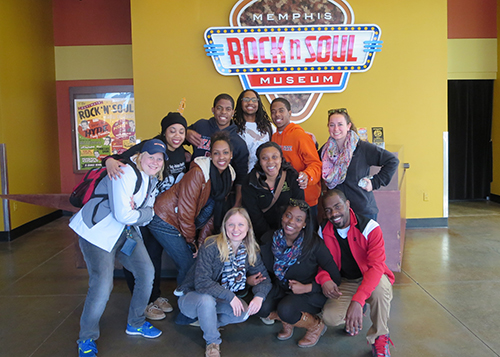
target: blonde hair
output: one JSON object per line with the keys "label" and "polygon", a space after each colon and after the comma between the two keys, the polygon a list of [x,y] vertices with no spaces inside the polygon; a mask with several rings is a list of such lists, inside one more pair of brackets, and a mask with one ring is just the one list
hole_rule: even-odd
{"label": "blonde hair", "polygon": [[228,240],[225,227],[228,219],[235,214],[239,214],[245,218],[247,222],[248,226],[248,231],[246,236],[243,240],[243,244],[244,244],[247,250],[249,265],[254,266],[257,260],[257,255],[260,249],[256,241],[255,236],[250,218],[246,210],[240,207],[236,207],[229,210],[226,214],[223,220],[220,234],[207,238],[207,244],[216,243],[220,254],[220,258],[221,262],[225,262],[229,261],[229,253]]}
{"label": "blonde hair", "polygon": [[[142,172],[144,171],[141,164],[142,159],[145,155],[149,155],[150,154],[146,152],[142,152],[142,153],[135,154],[131,159],[135,162],[138,169]],[[160,169],[157,174],[153,175],[156,177],[157,177],[159,181],[162,181],[163,179],[163,172],[165,164],[165,160],[162,160],[162,165]]]}

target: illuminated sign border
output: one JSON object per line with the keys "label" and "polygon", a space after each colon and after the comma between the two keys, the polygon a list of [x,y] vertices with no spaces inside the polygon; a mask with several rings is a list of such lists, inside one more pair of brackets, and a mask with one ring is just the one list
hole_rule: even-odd
{"label": "illuminated sign border", "polygon": [[[371,25],[339,26],[310,26],[244,27],[237,28],[227,27],[214,27],[210,28],[205,31],[205,40],[207,44],[204,46],[208,56],[212,57],[216,70],[223,75],[240,75],[249,72],[285,71],[297,72],[306,71],[323,71],[327,70],[331,71],[366,72],[372,65],[374,54],[380,50],[380,40],[381,30],[377,25],[369,24]],[[329,34],[342,31],[355,32],[373,32],[372,41],[365,41],[363,45],[364,50],[367,54],[365,62],[361,65],[321,65],[287,66],[261,66],[238,68],[233,69],[225,68],[221,62],[221,56],[227,55],[228,49],[222,44],[214,44],[213,35],[225,34],[229,35],[234,34],[256,34],[267,33],[279,35],[284,33],[313,32],[316,34]]]}
{"label": "illuminated sign border", "polygon": [[[230,27],[209,27],[204,34],[206,56],[210,56],[218,73],[225,76],[239,76],[244,89],[253,89],[267,97],[270,101],[282,95],[310,94],[303,107],[292,113],[292,120],[299,123],[305,121],[311,116],[324,93],[339,93],[346,89],[351,73],[366,72],[372,67],[376,52],[382,51],[381,28],[374,24],[354,24],[354,11],[346,0],[323,0],[333,5],[343,13],[343,19],[336,23],[296,24],[286,24],[269,26],[261,25],[253,26],[248,23],[242,27],[241,15],[261,0],[239,0],[232,8],[229,19]],[[320,13],[308,13],[289,7],[280,19],[286,16],[300,14],[309,19],[314,15],[319,17]],[[302,49],[297,50],[301,55],[293,58],[292,40],[301,41]],[[268,23],[274,16],[281,15],[275,8],[272,12],[260,12],[260,19],[267,17]],[[351,57],[343,57],[345,49],[344,36],[349,37],[349,44],[347,50]],[[289,48],[283,45],[283,36],[290,44]],[[328,35],[333,40],[321,43]],[[316,47],[310,50],[309,45],[312,40]],[[322,61],[314,61],[314,56],[321,57]],[[324,52],[319,52],[322,45]],[[294,34],[300,35],[295,39]]]}

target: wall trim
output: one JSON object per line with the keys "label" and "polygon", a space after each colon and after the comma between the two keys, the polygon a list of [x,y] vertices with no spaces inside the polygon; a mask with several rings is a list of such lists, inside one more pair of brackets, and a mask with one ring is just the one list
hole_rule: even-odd
{"label": "wall trim", "polygon": [[466,39],[447,39],[448,69],[448,79],[462,80],[473,79],[497,79],[497,38],[468,38]]}
{"label": "wall trim", "polygon": [[500,196],[495,194],[490,193],[489,198],[492,202],[499,203],[500,203]]}
{"label": "wall trim", "polygon": [[4,242],[11,241],[33,230],[53,221],[63,216],[63,212],[62,213],[61,209],[36,219],[20,226],[10,231],[0,231],[0,242]]}
{"label": "wall trim", "polygon": [[55,46],[55,51],[56,81],[69,80],[92,80],[115,79],[133,79],[132,45],[108,45],[92,46]]}
{"label": "wall trim", "polygon": [[411,219],[407,219],[406,225],[406,229],[413,229],[436,228],[448,228],[448,218],[446,217],[442,217],[440,218],[431,218]]}

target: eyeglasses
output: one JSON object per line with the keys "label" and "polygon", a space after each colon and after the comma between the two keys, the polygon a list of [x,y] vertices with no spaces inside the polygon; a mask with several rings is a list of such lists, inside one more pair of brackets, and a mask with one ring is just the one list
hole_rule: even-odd
{"label": "eyeglasses", "polygon": [[333,114],[344,114],[342,113],[348,114],[348,112],[346,108],[339,108],[337,109],[332,109],[328,111],[328,114],[329,116]]}
{"label": "eyeglasses", "polygon": [[290,206],[294,207],[298,207],[301,211],[306,212],[310,209],[310,207],[305,201],[296,199],[290,198],[289,203]]}
{"label": "eyeglasses", "polygon": [[243,97],[242,100],[244,102],[249,102],[256,103],[258,102],[258,98],[254,97]]}

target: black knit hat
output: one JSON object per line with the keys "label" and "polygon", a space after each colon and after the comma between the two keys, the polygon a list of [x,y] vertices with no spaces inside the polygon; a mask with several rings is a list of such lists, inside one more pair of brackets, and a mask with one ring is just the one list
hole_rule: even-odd
{"label": "black knit hat", "polygon": [[182,124],[187,131],[187,122],[186,120],[180,113],[176,112],[171,112],[161,120],[161,127],[162,129],[161,134],[164,134],[167,128],[172,125],[175,124]]}

